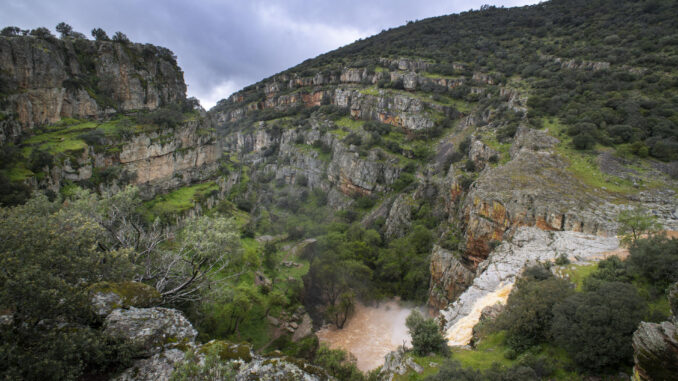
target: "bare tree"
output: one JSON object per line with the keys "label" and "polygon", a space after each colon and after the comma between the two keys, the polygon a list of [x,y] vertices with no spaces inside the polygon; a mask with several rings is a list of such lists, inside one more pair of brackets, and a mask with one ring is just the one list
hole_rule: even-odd
{"label": "bare tree", "polygon": [[134,280],[151,284],[160,292],[166,304],[199,299],[201,289],[210,281],[220,282],[238,275],[238,270],[242,257],[237,227],[231,219],[205,216],[190,218],[179,231],[167,227],[163,227],[157,218],[153,223],[148,223],[139,211],[143,206],[136,187],[128,186],[124,190],[99,196],[84,190],[77,194],[74,202],[76,207],[87,214],[103,228],[106,233],[106,239],[98,243],[106,251],[125,249],[132,251],[129,257],[136,269]]}

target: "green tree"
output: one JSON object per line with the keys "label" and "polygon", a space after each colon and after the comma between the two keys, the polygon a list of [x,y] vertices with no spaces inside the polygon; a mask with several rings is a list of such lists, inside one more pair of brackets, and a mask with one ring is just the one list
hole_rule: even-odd
{"label": "green tree", "polygon": [[631,337],[645,313],[647,306],[631,284],[616,282],[609,282],[603,284],[594,291],[576,293],[554,306],[553,313],[552,333],[556,343],[566,349],[580,368],[595,371],[601,371],[607,368],[614,369],[620,364],[630,362],[633,351],[631,344]]}
{"label": "green tree", "polygon": [[516,284],[508,299],[506,307],[497,322],[499,326],[507,330],[507,344],[516,351],[523,351],[532,346],[549,340],[553,316],[552,309],[555,304],[565,299],[574,292],[567,281],[555,277],[541,266],[534,266],[526,270],[525,274]]}
{"label": "green tree", "polygon": [[9,323],[0,325],[0,352],[2,356],[0,363],[0,377],[4,379],[77,379],[88,368],[104,371],[107,367],[126,363],[132,354],[130,349],[118,342],[108,339],[90,326],[95,323],[86,289],[89,284],[101,281],[117,281],[130,278],[132,271],[129,250],[105,251],[100,244],[104,239],[104,231],[94,220],[68,204],[62,204],[59,200],[51,202],[43,195],[36,195],[21,206],[0,209],[0,310],[11,317]]}
{"label": "green tree", "polygon": [[647,278],[657,289],[657,291],[663,292],[666,287],[672,283],[678,281],[678,239],[668,237],[660,235],[654,237],[638,239],[630,249],[629,265],[632,270]]}
{"label": "green tree", "polygon": [[633,244],[637,240],[645,235],[649,235],[657,232],[662,227],[657,221],[656,216],[650,214],[645,210],[639,207],[631,210],[624,210],[618,214],[617,219],[619,225],[617,233],[620,237],[621,242],[627,245]]}
{"label": "green tree", "polygon": [[18,27],[14,26],[9,26],[4,28],[0,31],[0,35],[6,37],[11,37],[18,36],[21,31],[22,30]]}
{"label": "green tree", "polygon": [[150,276],[154,281],[155,286],[167,302],[194,301],[199,300],[203,288],[218,274],[222,281],[238,274],[236,270],[240,266],[242,258],[242,251],[236,225],[234,220],[221,217],[202,216],[188,220],[179,235],[178,247],[173,250],[161,251],[157,263]]}
{"label": "green tree", "polygon": [[73,29],[72,27],[64,22],[60,22],[60,23],[56,25],[56,31],[60,33],[61,34],[61,38],[63,38],[71,36]]}
{"label": "green tree", "polygon": [[92,37],[94,37],[96,41],[108,41],[110,40],[107,34],[103,29],[99,28],[93,28],[91,32]]}
{"label": "green tree", "polygon": [[112,41],[125,44],[130,43],[130,41],[128,37],[123,33],[119,31],[115,33],[112,39]]}
{"label": "green tree", "polygon": [[[75,190],[72,202],[73,207],[96,222],[103,232],[100,244],[108,250],[127,250],[131,252],[130,261],[137,267],[134,280],[151,284],[161,293],[165,302],[169,304],[199,300],[203,289],[218,276],[221,282],[239,274],[243,259],[238,230],[233,220],[218,216],[205,216],[189,218],[179,232],[160,226],[159,219],[149,225],[140,212],[142,205],[138,188],[130,186],[117,193],[105,193],[101,196],[84,190]],[[173,235],[171,244],[166,244]]]}
{"label": "green tree", "polygon": [[265,314],[268,317],[270,310],[276,307],[280,307],[284,306],[289,303],[289,301],[283,292],[279,290],[272,290],[268,295],[268,302]]}
{"label": "green tree", "polygon": [[406,318],[406,325],[409,331],[412,341],[413,349],[416,354],[421,356],[425,356],[431,353],[447,354],[449,350],[446,339],[442,335],[438,326],[434,319],[426,318],[419,312],[415,310]]}

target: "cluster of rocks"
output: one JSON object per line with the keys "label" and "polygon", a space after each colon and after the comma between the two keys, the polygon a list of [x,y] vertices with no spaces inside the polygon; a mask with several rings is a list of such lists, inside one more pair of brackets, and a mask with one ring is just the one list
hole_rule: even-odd
{"label": "cluster of rocks", "polygon": [[267,317],[268,322],[273,326],[278,328],[292,335],[292,341],[296,341],[309,335],[312,334],[312,319],[303,306],[299,306],[295,312],[289,313],[283,310],[278,318],[271,316]]}
{"label": "cluster of rocks", "polygon": [[[110,378],[117,381],[142,381],[169,380],[175,369],[186,361],[193,361],[198,365],[203,364],[208,353],[216,353],[220,361],[231,363],[236,372],[235,381],[262,380],[293,380],[316,381],[332,379],[322,369],[308,364],[301,360],[285,357],[279,354],[271,356],[261,356],[253,352],[251,346],[218,340],[203,344],[196,342],[197,331],[181,312],[175,309],[149,306],[160,301],[156,290],[148,286],[133,282],[96,284],[90,288],[90,297],[96,312],[104,319],[103,332],[112,337],[122,339],[132,344],[137,350],[137,359],[131,367]],[[303,321],[308,315],[300,310],[291,316]],[[194,355],[192,360],[186,355],[190,350]]]}
{"label": "cluster of rocks", "polygon": [[423,367],[416,363],[410,355],[409,357],[407,350],[401,345],[397,350],[389,353],[385,356],[385,361],[379,374],[379,379],[382,381],[392,381],[396,375],[405,375],[409,370],[419,373],[423,372]]}

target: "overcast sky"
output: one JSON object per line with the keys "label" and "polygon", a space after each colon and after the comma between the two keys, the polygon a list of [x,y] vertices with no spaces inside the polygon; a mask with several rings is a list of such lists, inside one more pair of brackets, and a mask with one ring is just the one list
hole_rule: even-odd
{"label": "overcast sky", "polygon": [[165,0],[0,0],[0,27],[17,26],[26,29],[44,26],[54,31],[56,24],[62,21],[88,36],[92,28],[101,27],[111,36],[117,31],[122,31],[133,41],[165,46],[177,54],[179,64],[184,71],[189,96],[196,96],[207,110],[219,100],[244,87],[315,56],[412,20],[476,9],[485,4],[509,7],[537,3],[533,0],[309,0],[195,0],[191,1]]}

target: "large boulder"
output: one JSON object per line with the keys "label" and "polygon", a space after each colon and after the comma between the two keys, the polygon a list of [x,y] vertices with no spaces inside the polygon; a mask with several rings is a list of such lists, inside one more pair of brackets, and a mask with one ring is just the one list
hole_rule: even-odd
{"label": "large boulder", "polygon": [[132,307],[128,309],[117,309],[107,316],[104,323],[104,332],[113,337],[125,339],[138,346],[143,354],[150,356],[169,348],[181,348],[194,343],[197,332],[180,311],[172,309],[158,307],[150,308],[136,308]]}
{"label": "large boulder", "polygon": [[390,381],[397,375],[403,375],[410,370],[412,370],[417,373],[421,373],[423,371],[423,367],[418,364],[406,353],[405,348],[401,346],[395,351],[388,353],[385,357],[385,361],[379,374],[380,379]]}
{"label": "large boulder", "polygon": [[149,358],[137,360],[132,367],[128,368],[119,375],[113,378],[112,381],[168,381],[171,377],[176,365],[185,359],[185,353],[178,349],[170,349],[160,353],[156,354]]}
{"label": "large boulder", "polygon": [[674,283],[668,290],[668,297],[673,315],[671,320],[660,323],[641,322],[633,337],[634,359],[634,380],[678,380],[678,327],[676,323],[678,323],[678,283]]}
{"label": "large boulder", "polygon": [[633,337],[634,359],[635,363],[634,370],[634,376],[636,380],[675,380],[678,374],[678,333],[676,325],[670,322],[666,321],[659,324],[645,322],[641,322]]}
{"label": "large boulder", "polygon": [[154,288],[145,284],[137,282],[121,282],[117,283],[109,282],[98,282],[88,288],[91,303],[96,314],[103,317],[109,314],[114,310],[120,308],[138,307],[141,308],[153,307],[161,303],[162,299],[160,293]]}

